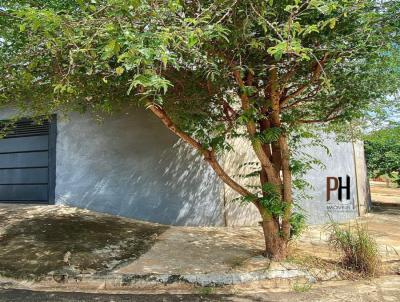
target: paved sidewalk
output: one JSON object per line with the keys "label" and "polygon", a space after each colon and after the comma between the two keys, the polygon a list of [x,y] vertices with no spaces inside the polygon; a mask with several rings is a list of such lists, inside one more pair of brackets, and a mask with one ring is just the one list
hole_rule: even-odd
{"label": "paved sidewalk", "polygon": [[[148,273],[165,274],[212,273],[221,273],[243,268],[244,264],[248,269],[251,264],[247,263],[252,258],[262,253],[264,244],[261,229],[253,227],[222,228],[210,227],[172,227],[159,237],[155,245],[144,255],[137,260],[115,271],[121,273],[145,274]],[[269,261],[263,257],[256,257],[262,261],[257,261],[258,269],[269,266]]]}
{"label": "paved sidewalk", "polygon": [[[130,288],[143,285],[150,287],[175,284],[179,286],[215,286],[236,285],[246,282],[283,279],[288,280],[306,279],[310,282],[340,279],[342,275],[338,263],[339,255],[326,242],[327,236],[326,229],[322,226],[312,226],[297,240],[291,246],[291,255],[287,261],[280,263],[272,262],[261,256],[264,246],[262,231],[259,227],[209,227],[205,228],[191,227],[169,227],[148,223],[62,206],[48,206],[22,208],[0,209],[0,241],[3,247],[0,251],[0,273],[6,277],[23,280],[42,280],[44,284],[32,282],[29,289],[50,287],[84,289],[103,287],[112,288]],[[376,237],[385,264],[386,274],[396,274],[400,272],[400,208],[382,208],[377,212],[365,216],[358,222],[367,224],[370,232]]]}
{"label": "paved sidewalk", "polygon": [[67,270],[69,274],[107,272],[128,261],[132,261],[147,251],[155,242],[158,236],[168,229],[167,226],[113,216],[67,206],[35,206],[13,207],[0,207],[0,276],[21,279],[27,279],[40,280],[52,273]]}
{"label": "paved sidewalk", "polygon": [[[159,237],[157,241],[148,252],[129,264],[120,268],[114,272],[129,274],[140,274],[155,273],[159,274],[220,273],[243,271],[250,271],[270,267],[270,261],[260,256],[263,250],[263,236],[261,231],[258,227],[216,228],[171,227]],[[366,225],[369,231],[377,240],[383,260],[387,262],[394,261],[400,261],[400,209],[388,209],[384,208],[375,213],[370,213],[357,221]],[[310,226],[299,239],[293,242],[292,249],[298,253],[330,261],[339,259],[339,254],[326,243],[328,235],[326,226]]]}

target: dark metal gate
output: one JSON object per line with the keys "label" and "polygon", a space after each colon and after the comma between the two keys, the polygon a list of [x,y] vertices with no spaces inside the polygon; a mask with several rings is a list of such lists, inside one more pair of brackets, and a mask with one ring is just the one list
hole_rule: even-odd
{"label": "dark metal gate", "polygon": [[[15,123],[10,129],[6,130],[6,136],[0,140],[0,203],[54,203],[55,173],[55,154],[56,132],[56,120],[55,116],[50,119],[38,124],[29,119],[23,119]],[[6,123],[2,121],[2,130]]]}

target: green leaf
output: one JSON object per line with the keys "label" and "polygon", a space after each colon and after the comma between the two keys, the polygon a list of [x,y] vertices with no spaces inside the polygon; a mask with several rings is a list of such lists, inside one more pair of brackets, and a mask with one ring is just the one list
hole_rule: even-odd
{"label": "green leaf", "polygon": [[168,56],[164,54],[161,56],[161,61],[163,64],[164,68],[168,67],[167,66],[168,58]]}
{"label": "green leaf", "polygon": [[121,47],[117,40],[113,39],[114,40],[110,40],[104,48],[104,50],[102,58],[104,59],[108,59],[112,57],[113,56],[118,54],[121,48]]}
{"label": "green leaf", "polygon": [[19,27],[20,32],[24,32],[26,28],[26,24],[20,24]]}
{"label": "green leaf", "polygon": [[194,46],[198,43],[198,40],[195,34],[193,33],[191,33],[188,38],[188,44],[189,48],[190,48]]}
{"label": "green leaf", "polygon": [[329,21],[329,27],[332,29],[334,29],[336,24],[336,18],[331,18]]}
{"label": "green leaf", "polygon": [[253,95],[257,90],[256,87],[252,86],[242,86],[241,88],[241,92],[246,95],[249,96]]}
{"label": "green leaf", "polygon": [[122,67],[117,67],[115,70],[116,74],[118,75],[122,75],[124,72],[124,68]]}
{"label": "green leaf", "polygon": [[282,129],[277,127],[272,127],[274,128],[269,128],[265,130],[261,133],[259,135],[260,140],[264,143],[268,144],[279,140],[279,136],[280,137],[282,133]]}

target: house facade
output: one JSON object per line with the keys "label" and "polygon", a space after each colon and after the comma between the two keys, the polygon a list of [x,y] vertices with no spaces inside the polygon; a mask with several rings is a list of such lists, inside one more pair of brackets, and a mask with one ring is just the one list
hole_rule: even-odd
{"label": "house facade", "polygon": [[[181,142],[153,116],[148,112],[138,112],[142,109],[128,109],[121,113],[98,122],[88,115],[72,114],[67,118],[55,115],[50,121],[37,125],[28,119],[19,121],[12,134],[0,140],[0,203],[13,203],[64,204],[106,213],[165,224],[198,226],[202,225],[217,226],[255,225],[260,219],[255,206],[235,202],[236,194],[220,181],[213,171],[197,153]],[[314,186],[308,190],[309,199],[300,199],[298,203],[305,213],[310,223],[325,223],[331,218],[340,221],[347,220],[361,215],[367,211],[369,200],[368,182],[362,143],[337,143],[332,139],[328,139],[326,144],[332,153],[330,157],[321,149],[310,147],[310,152],[325,164],[325,169],[310,170],[305,178]],[[233,176],[241,162],[252,160],[252,150],[241,149],[238,153],[228,154],[220,161]],[[13,112],[3,111],[0,118],[5,121]],[[327,186],[331,186],[331,199],[327,201]],[[333,190],[340,177],[342,188]],[[343,191],[344,198],[339,200],[339,190]],[[328,177],[332,183],[327,183]]]}

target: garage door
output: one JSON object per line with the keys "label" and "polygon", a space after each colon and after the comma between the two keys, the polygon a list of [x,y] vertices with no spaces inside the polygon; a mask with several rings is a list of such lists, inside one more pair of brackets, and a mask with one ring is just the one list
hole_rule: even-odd
{"label": "garage door", "polygon": [[0,140],[0,202],[5,203],[52,203],[54,199],[55,135],[55,117],[51,121],[47,120],[40,124],[38,124],[29,119],[23,119],[19,121],[10,129],[6,131],[6,136]]}

